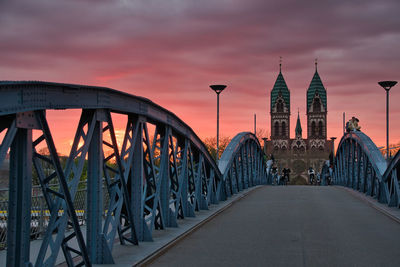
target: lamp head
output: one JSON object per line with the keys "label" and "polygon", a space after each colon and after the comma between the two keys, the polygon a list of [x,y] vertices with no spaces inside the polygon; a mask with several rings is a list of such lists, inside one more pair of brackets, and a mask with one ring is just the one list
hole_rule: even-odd
{"label": "lamp head", "polygon": [[397,84],[397,81],[381,81],[377,83],[387,91],[389,91],[393,86]]}
{"label": "lamp head", "polygon": [[228,86],[224,85],[210,85],[210,88],[216,92],[218,94],[219,94]]}

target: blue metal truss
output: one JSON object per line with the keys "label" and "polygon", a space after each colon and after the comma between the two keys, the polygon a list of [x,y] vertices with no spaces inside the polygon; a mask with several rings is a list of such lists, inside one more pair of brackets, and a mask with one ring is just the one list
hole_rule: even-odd
{"label": "blue metal truss", "polygon": [[[73,258],[80,255],[81,259],[77,266],[85,265],[90,267],[90,263],[85,244],[73,204],[73,200],[76,192],[88,146],[82,146],[78,148],[78,140],[87,138],[91,139],[91,128],[85,135],[83,128],[88,122],[84,116],[81,117],[76,136],[65,170],[62,169],[59,157],[43,110],[33,112],[37,122],[37,128],[43,133],[33,143],[33,153],[32,160],[36,169],[46,202],[50,212],[50,221],[48,226],[38,255],[36,261],[35,266],[41,266],[45,265],[54,266],[58,252],[61,247],[66,260],[69,266],[75,266]],[[49,156],[39,154],[35,148],[44,140],[49,151]],[[39,161],[43,161],[51,165],[52,171],[50,175],[45,175],[42,165]],[[72,247],[67,243],[76,238],[80,250],[78,250]],[[66,235],[66,229],[70,225],[74,231]],[[59,184],[59,189],[53,188],[52,184]],[[60,209],[63,213],[60,217],[59,213]],[[78,158],[77,165],[73,162]],[[49,248],[51,253],[46,253]],[[56,233],[54,237],[52,233]]]}
{"label": "blue metal truss", "polygon": [[335,184],[342,185],[364,193],[372,197],[376,198],[379,202],[388,204],[389,206],[400,207],[399,175],[398,170],[400,167],[400,156],[399,152],[389,163],[385,160],[377,147],[367,135],[359,131],[347,133],[342,137],[337,150],[333,174],[333,180]]}
{"label": "blue metal truss", "polygon": [[[196,216],[196,211],[208,209],[210,205],[217,204],[234,194],[249,187],[267,183],[269,172],[265,167],[262,150],[257,138],[252,133],[240,133],[231,141],[217,165],[202,142],[190,127],[172,113],[147,99],[130,95],[107,88],[40,82],[0,82],[0,132],[4,133],[0,146],[0,165],[10,149],[10,193],[8,219],[8,233],[7,266],[30,265],[29,253],[30,247],[29,238],[30,228],[32,164],[38,176],[47,207],[50,211],[50,220],[34,266],[54,266],[61,249],[68,266],[89,266],[93,263],[102,264],[115,262],[112,256],[113,246],[117,236],[121,244],[137,244],[142,241],[152,241],[153,230],[161,230],[167,227],[177,227],[179,219]],[[69,156],[63,169],[46,117],[46,109],[82,109],[82,111]],[[79,224],[73,202],[87,160],[86,243]],[[122,146],[118,147],[112,114],[124,115],[127,120]],[[39,131],[39,137],[32,141],[32,131]],[[38,148],[45,145],[49,153],[41,153]],[[108,196],[109,203],[103,208],[104,196]],[[72,240],[79,246],[72,246]]]}

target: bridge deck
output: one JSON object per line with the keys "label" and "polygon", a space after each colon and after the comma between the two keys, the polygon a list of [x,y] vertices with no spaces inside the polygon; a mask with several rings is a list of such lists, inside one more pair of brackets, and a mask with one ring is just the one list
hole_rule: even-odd
{"label": "bridge deck", "polygon": [[257,189],[183,240],[154,261],[150,265],[159,266],[295,266],[400,266],[399,250],[400,224],[339,187],[318,187],[302,186],[274,187],[268,186]]}

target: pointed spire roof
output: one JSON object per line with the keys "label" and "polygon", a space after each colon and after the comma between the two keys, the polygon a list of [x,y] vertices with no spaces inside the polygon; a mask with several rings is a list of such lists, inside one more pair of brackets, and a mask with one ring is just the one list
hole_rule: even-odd
{"label": "pointed spire roof", "polygon": [[279,69],[279,73],[274,85],[274,86],[271,92],[271,103],[270,107],[272,112],[272,107],[273,107],[279,94],[281,94],[285,102],[285,104],[288,108],[290,111],[290,92],[287,86],[284,78],[282,74],[281,67],[282,63],[280,59]]}
{"label": "pointed spire roof", "polygon": [[309,110],[312,104],[312,102],[316,93],[318,93],[318,94],[325,109],[326,111],[327,109],[327,103],[326,90],[324,86],[318,73],[317,66],[317,61],[315,61],[315,72],[309,87],[307,91],[307,111]]}
{"label": "pointed spire roof", "polygon": [[295,131],[295,136],[298,137],[298,136],[302,137],[302,129],[299,115],[299,111],[298,110],[298,115]]}

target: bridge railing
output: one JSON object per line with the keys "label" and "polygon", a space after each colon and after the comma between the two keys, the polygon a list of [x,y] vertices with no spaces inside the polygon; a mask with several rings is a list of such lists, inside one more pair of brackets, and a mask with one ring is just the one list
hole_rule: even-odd
{"label": "bridge railing", "polygon": [[249,187],[261,184],[267,184],[267,180],[269,171],[266,167],[264,161],[264,154],[257,138],[254,134],[247,132],[243,132],[236,135],[227,146],[222,155],[218,165],[223,175],[223,180],[225,188],[224,190],[225,194],[221,195],[223,197],[230,196],[240,191]]}
{"label": "bridge railing", "polygon": [[[154,230],[177,226],[178,219],[195,216],[195,212],[219,201],[242,189],[265,181],[265,164],[263,160],[263,153],[255,136],[249,133],[242,133],[233,140],[219,162],[219,168],[202,142],[189,126],[171,112],[146,99],[106,88],[42,82],[0,82],[0,132],[3,136],[0,148],[0,167],[9,150],[10,162],[10,171],[7,222],[7,263],[11,265],[29,265],[29,243],[31,227],[32,166],[37,175],[50,216],[38,256],[35,260],[35,266],[55,266],[57,256],[61,250],[69,266],[80,265],[89,266],[93,263],[114,263],[112,253],[114,242],[117,236],[121,244],[152,240]],[[64,166],[61,162],[46,115],[46,110],[81,109],[81,114],[69,155]],[[80,181],[86,171],[87,176],[86,213],[86,243],[83,235],[74,201],[77,196]],[[126,123],[122,145],[118,145],[113,117],[116,114],[123,117]],[[104,193],[108,199],[107,207],[103,209]],[[44,153],[39,148],[44,146],[49,153]],[[78,244],[78,248],[69,245],[74,241]],[[76,255],[81,261],[76,262]],[[69,227],[74,231],[66,231]]]}
{"label": "bridge railing", "polygon": [[388,163],[383,157],[379,150],[370,138],[362,132],[358,131],[353,131],[344,135],[339,143],[335,159],[334,172],[334,183],[345,186],[364,193],[372,197],[376,198],[379,202],[388,204],[390,206],[400,207],[399,175],[400,161],[400,155],[399,153]]}
{"label": "bridge railing", "polygon": [[[40,185],[32,185],[31,209],[30,220],[31,221],[30,238],[32,240],[39,239],[44,236],[45,232],[50,221],[50,211],[48,208]],[[9,200],[8,202],[9,188],[2,188],[0,191],[0,250],[3,250],[7,248],[7,236],[8,208]],[[80,181],[78,187],[77,193],[73,202],[79,224],[84,226],[86,223],[86,216],[87,182],[85,181]],[[103,218],[105,218],[107,214],[107,209],[109,201],[109,196],[104,185],[103,187]],[[65,211],[59,209],[59,216]],[[55,187],[59,185],[51,185]]]}

